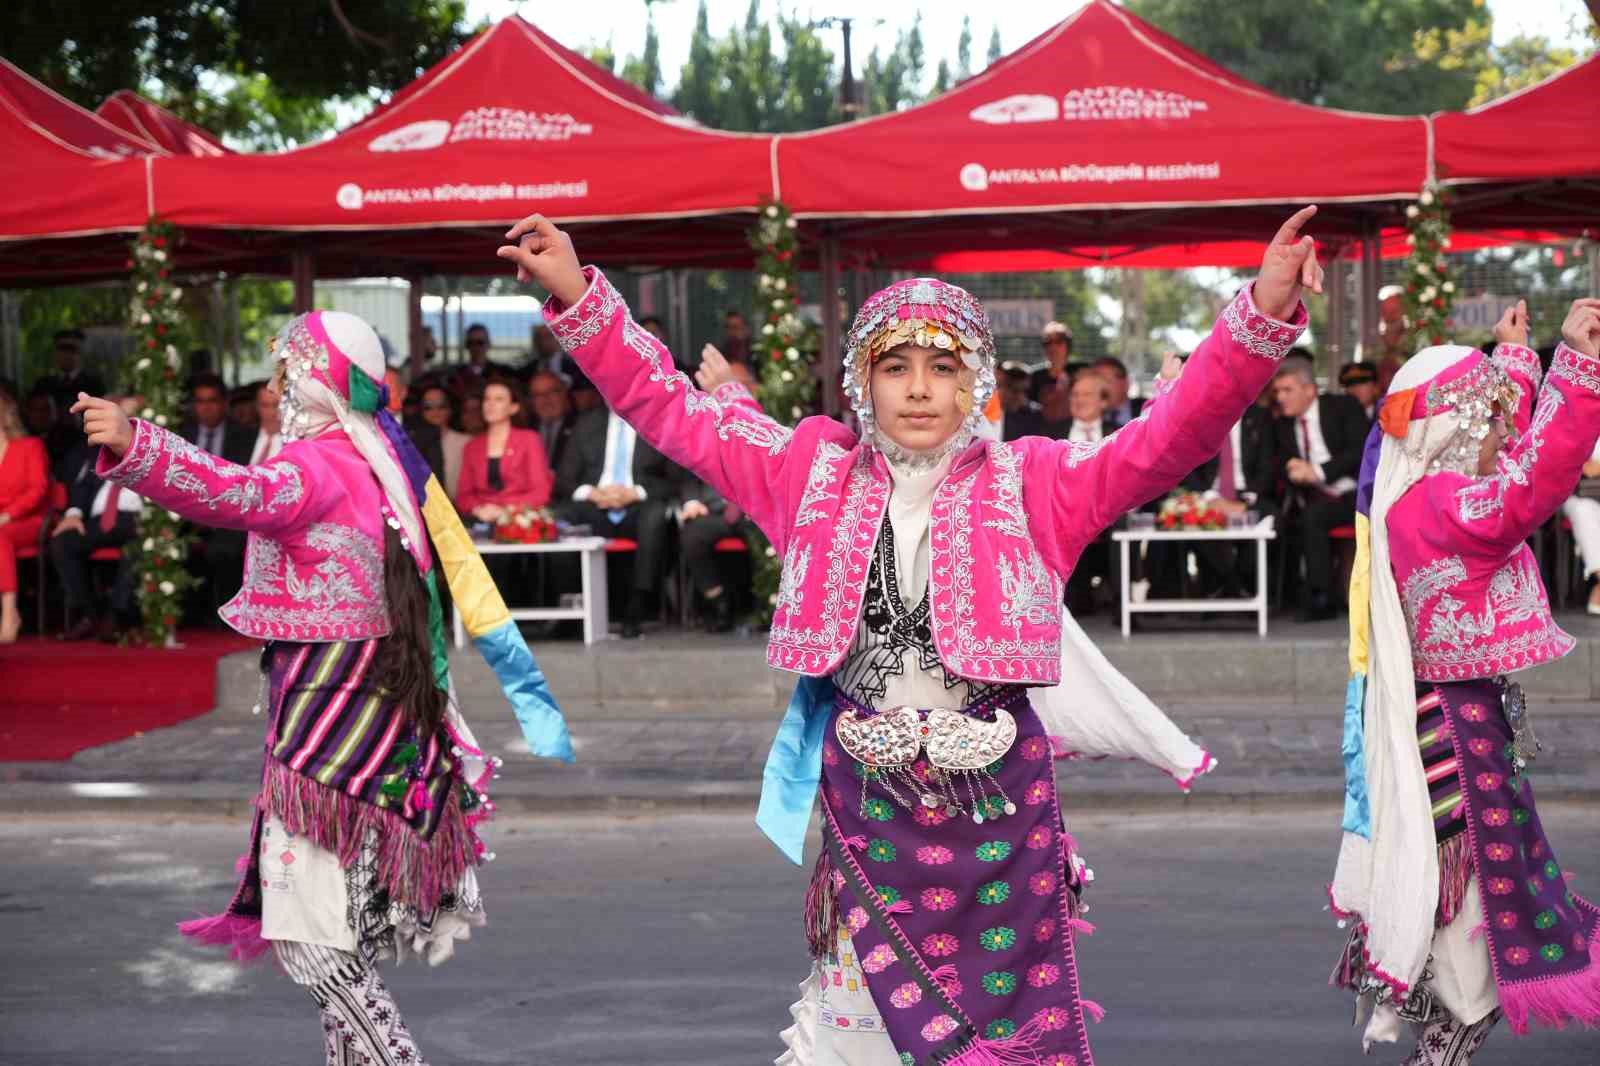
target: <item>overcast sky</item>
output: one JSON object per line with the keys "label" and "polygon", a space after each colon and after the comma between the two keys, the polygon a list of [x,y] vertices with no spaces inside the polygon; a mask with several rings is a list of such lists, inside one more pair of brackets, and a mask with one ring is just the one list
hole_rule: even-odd
{"label": "overcast sky", "polygon": [[[912,13],[921,10],[929,84],[940,58],[947,58],[953,70],[963,14],[978,6],[972,24],[974,65],[981,70],[993,26],[998,23],[1003,49],[1010,52],[1082,6],[1084,0],[990,0],[982,5],[936,0],[908,3],[903,0],[782,0],[782,7],[815,19],[837,14],[857,16],[851,44],[857,70],[875,44],[884,53],[893,47],[897,33],[909,27]],[[620,58],[640,53],[644,43],[644,0],[586,0],[582,3],[560,4],[530,0],[467,0],[468,20],[497,19],[518,12],[567,46],[579,49],[609,41]],[[1589,19],[1583,0],[1487,0],[1494,17],[1494,38],[1499,43],[1521,32],[1546,36],[1559,41],[1576,40],[1570,31]],[[653,5],[661,47],[663,72],[670,88],[685,61],[699,0],[659,0]],[[707,0],[711,31],[716,37],[744,19],[750,0]],[[769,18],[781,0],[762,0],[762,10]],[[829,42],[837,56],[840,49],[838,30],[830,30]]]}

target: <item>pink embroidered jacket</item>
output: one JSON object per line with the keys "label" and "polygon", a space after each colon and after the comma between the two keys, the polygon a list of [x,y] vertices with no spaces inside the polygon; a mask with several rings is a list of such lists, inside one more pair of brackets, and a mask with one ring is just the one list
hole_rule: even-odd
{"label": "pink embroidered jacket", "polygon": [[[1256,309],[1246,288],[1232,301],[1168,395],[1150,412],[1099,442],[1074,444],[1031,437],[1007,443],[976,441],[958,456],[935,495],[930,522],[932,627],[942,661],[952,671],[973,680],[1052,685],[1059,680],[1062,585],[1084,547],[1119,515],[1167,490],[1212,455],[1305,327],[1303,306],[1294,325],[1271,320]],[[544,309],[551,329],[616,411],[663,453],[690,470],[750,515],[784,559],[767,658],[772,667],[812,676],[829,675],[842,660],[858,625],[869,563],[889,499],[891,480],[883,456],[831,417],[808,417],[791,431],[740,399],[745,390],[736,384],[722,386],[714,397],[696,388],[655,338],[632,320],[619,294],[597,270],[586,268],[590,288],[570,309],[552,300]]]}
{"label": "pink embroidered jacket", "polygon": [[1536,560],[1525,541],[1572,492],[1600,434],[1600,363],[1562,344],[1541,389],[1538,355],[1521,346],[1501,345],[1494,355],[1524,390],[1517,420],[1520,437],[1500,455],[1498,473],[1483,478],[1442,471],[1423,478],[1391,506],[1387,524],[1392,566],[1408,622],[1416,677],[1435,682],[1495,677],[1559,658],[1572,650],[1576,642],[1554,622]]}
{"label": "pink embroidered jacket", "polygon": [[143,420],[134,420],[134,441],[118,463],[102,448],[99,474],[187,519],[206,525],[249,531],[241,591],[218,612],[239,633],[256,639],[325,642],[383,637],[389,633],[383,579],[383,500],[376,477],[344,432],[336,430],[286,445],[274,459],[256,466],[240,466],[210,454],[174,434]]}

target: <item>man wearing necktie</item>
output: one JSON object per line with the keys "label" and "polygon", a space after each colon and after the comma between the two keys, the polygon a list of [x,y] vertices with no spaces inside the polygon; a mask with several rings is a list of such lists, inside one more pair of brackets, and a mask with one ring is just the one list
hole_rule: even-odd
{"label": "man wearing necktie", "polygon": [[255,400],[259,424],[248,465],[257,465],[274,457],[281,451],[283,444],[280,413],[281,397],[265,383],[255,390]]}
{"label": "man wearing necktie", "polygon": [[[227,418],[227,389],[221,378],[212,373],[194,376],[191,383],[191,420],[180,429],[180,435],[204,451],[233,463],[248,465],[261,442],[256,432]],[[202,617],[215,620],[214,610],[238,593],[242,578],[246,533],[235,530],[201,528],[197,552],[190,563],[207,584],[211,609],[202,613]]]}
{"label": "man wearing necktie", "polygon": [[635,541],[638,546],[633,561],[632,585],[623,618],[623,637],[638,637],[642,618],[660,588],[662,558],[668,531],[667,517],[676,493],[676,479],[670,463],[624,421],[603,408],[584,413],[576,420],[556,470],[555,505],[561,517],[570,523],[589,526],[594,535]]}
{"label": "man wearing necktie", "polygon": [[135,624],[132,560],[125,555],[118,560],[116,578],[107,604],[102,602],[91,581],[91,555],[102,548],[120,548],[135,535],[142,506],[141,498],[98,476],[95,467],[100,448],[80,443],[61,465],[67,473],[68,507],[51,531],[49,549],[54,568],[61,585],[65,607],[74,622],[62,635],[63,640],[83,640],[98,634],[106,639],[114,639],[118,630]]}
{"label": "man wearing necktie", "polygon": [[[1331,592],[1333,582],[1331,530],[1354,521],[1356,480],[1370,423],[1359,402],[1345,395],[1319,395],[1311,360],[1293,354],[1284,360],[1273,381],[1273,392],[1281,413],[1276,426],[1277,468],[1288,484],[1283,513],[1284,522],[1298,534],[1300,557],[1304,560],[1305,578],[1301,621],[1325,620],[1338,614]],[[1293,573],[1294,554],[1286,549],[1283,559]]]}

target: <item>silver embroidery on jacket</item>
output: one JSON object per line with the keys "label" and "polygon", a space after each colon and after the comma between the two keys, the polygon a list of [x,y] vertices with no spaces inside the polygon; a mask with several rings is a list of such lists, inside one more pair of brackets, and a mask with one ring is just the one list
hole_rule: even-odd
{"label": "silver embroidery on jacket", "polygon": [[828,517],[828,512],[817,506],[836,497],[835,484],[837,478],[835,467],[848,452],[840,445],[825,440],[820,443],[811,465],[797,512],[794,528],[798,529],[811,523]]}
{"label": "silver embroidery on jacket", "polygon": [[1550,381],[1563,380],[1568,381],[1592,392],[1600,392],[1600,360],[1591,359],[1563,344],[1556,352],[1549,375]]}
{"label": "silver embroidery on jacket", "polygon": [[1037,553],[1031,553],[1026,557],[1018,551],[1013,558],[1001,553],[999,560],[999,580],[1002,597],[1000,605],[1002,620],[1019,635],[1023,623],[1041,626],[1055,623],[1058,603],[1054,578]]}
{"label": "silver embroidery on jacket", "polygon": [[793,614],[800,612],[803,599],[804,587],[811,556],[810,544],[802,545],[796,541],[791,543],[783,561],[774,612],[787,611]]}
{"label": "silver embroidery on jacket", "polygon": [[1520,556],[1510,561],[1492,576],[1488,589],[1489,602],[1498,622],[1510,624],[1527,621],[1546,609],[1546,600],[1541,579],[1536,569],[1531,568],[1526,557]]}
{"label": "silver embroidery on jacket", "polygon": [[1275,321],[1252,307],[1247,286],[1241,289],[1223,311],[1222,320],[1233,340],[1253,356],[1274,360],[1281,359],[1290,349],[1303,328]]}
{"label": "silver embroidery on jacket", "polygon": [[983,525],[1012,537],[1027,538],[1027,523],[1023,505],[1022,468],[1023,457],[1020,451],[1003,442],[995,442],[990,445],[988,453],[995,467],[992,498],[985,500],[986,504],[1000,513],[1001,517],[983,520]]}
{"label": "silver embroidery on jacket", "polygon": [[1458,555],[1436,559],[1415,571],[1405,579],[1402,589],[1406,615],[1414,633],[1420,632],[1421,612],[1423,605],[1436,594],[1465,580],[1468,575],[1462,557]]}

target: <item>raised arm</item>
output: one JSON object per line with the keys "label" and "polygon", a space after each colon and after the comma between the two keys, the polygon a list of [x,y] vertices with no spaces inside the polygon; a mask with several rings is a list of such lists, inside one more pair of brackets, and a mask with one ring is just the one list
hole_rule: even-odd
{"label": "raised arm", "polygon": [[303,461],[309,443],[293,443],[271,461],[257,466],[240,466],[206,452],[180,437],[145,420],[128,420],[116,405],[102,400],[81,400],[72,410],[83,411],[90,443],[103,445],[96,467],[99,475],[189,520],[211,526],[272,533],[313,519],[338,491],[337,486],[325,486],[317,463]]}
{"label": "raised arm", "polygon": [[[1529,426],[1499,457],[1496,473],[1485,478],[1437,477],[1428,479],[1432,514],[1467,534],[1466,542],[1481,546],[1487,553],[1500,554],[1531,534],[1553,514],[1574,489],[1600,435],[1600,300],[1577,300],[1562,330],[1567,341],[1558,347],[1545,382],[1538,391]],[[1503,344],[1495,351],[1495,358],[1526,363],[1526,350]]]}
{"label": "raised arm", "polygon": [[551,292],[545,315],[554,334],[607,400],[608,405],[662,453],[701,478],[739,506],[772,536],[781,530],[785,513],[785,467],[793,432],[743,402],[728,403],[699,389],[674,365],[667,348],[632,319],[620,295],[596,268],[580,268],[569,237],[541,216],[532,216],[508,232],[507,239],[518,243],[500,248],[497,254],[517,264],[519,280],[536,280]]}

